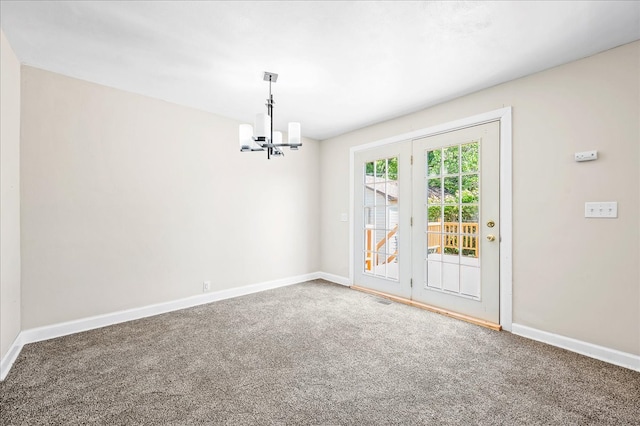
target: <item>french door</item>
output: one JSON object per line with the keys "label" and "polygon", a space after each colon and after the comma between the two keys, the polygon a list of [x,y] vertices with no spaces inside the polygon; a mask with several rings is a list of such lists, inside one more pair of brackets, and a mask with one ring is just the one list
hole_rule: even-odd
{"label": "french door", "polygon": [[390,294],[406,298],[411,297],[411,164],[411,140],[355,153],[354,180],[355,184],[354,193],[355,207],[354,224],[355,234],[354,245],[356,266],[354,270],[354,280],[357,285]]}
{"label": "french door", "polygon": [[414,166],[413,171],[413,218],[412,271],[414,282],[412,298],[423,303],[494,323],[499,323],[499,128],[497,121],[413,141]]}
{"label": "french door", "polygon": [[356,153],[355,176],[355,246],[354,284],[494,323],[499,324],[499,251],[500,229],[499,206],[499,123],[493,122],[481,125]]}

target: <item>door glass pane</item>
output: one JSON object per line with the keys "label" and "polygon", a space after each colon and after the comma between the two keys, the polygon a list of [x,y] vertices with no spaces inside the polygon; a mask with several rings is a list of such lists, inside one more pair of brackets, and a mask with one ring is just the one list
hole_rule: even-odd
{"label": "door glass pane", "polygon": [[[458,263],[459,245],[459,235],[456,233],[446,233],[443,235],[444,239],[443,245],[444,249],[443,252],[446,256],[444,260],[451,263]],[[449,226],[445,228],[448,230],[457,230],[457,227]]]}
{"label": "door glass pane", "polygon": [[436,176],[440,175],[441,169],[442,156],[442,152],[439,148],[438,150],[427,151],[426,156],[427,176]]}
{"label": "door glass pane", "polygon": [[376,172],[375,176],[383,180],[383,181],[386,180],[386,159],[376,160]]}
{"label": "door glass pane", "polygon": [[375,163],[369,162],[365,163],[363,175],[365,188],[363,200],[363,206],[370,206],[374,205],[375,201],[375,196],[374,198],[375,190]]}
{"label": "door glass pane", "polygon": [[479,207],[476,203],[476,205],[468,204],[470,205],[465,205],[461,206],[461,211],[462,213],[461,218],[463,223],[473,224],[477,227],[479,220]]}
{"label": "door glass pane", "polygon": [[461,252],[462,256],[473,258],[479,258],[479,205],[465,205],[461,207],[461,221],[462,219],[461,228]]}
{"label": "door glass pane", "polygon": [[[383,181],[377,181],[374,186],[374,195],[375,195],[374,199],[374,203],[378,206],[385,206],[386,203],[384,197],[385,199],[386,191],[386,183]],[[382,179],[380,178],[375,178],[378,179]]]}
{"label": "door glass pane", "polygon": [[373,227],[375,223],[375,211],[373,207],[364,207],[363,211],[364,217],[364,224],[366,228]]}
{"label": "door glass pane", "polygon": [[[429,225],[430,226],[432,222],[435,223],[441,224],[442,220],[442,207],[439,203],[435,205],[429,205],[427,215],[428,219],[427,221]],[[442,232],[440,231],[434,231],[437,232]]]}
{"label": "door glass pane", "polygon": [[376,230],[375,235],[375,242],[376,240],[375,250],[380,253],[386,253],[389,245],[389,241],[391,232],[387,232],[385,228],[380,230]]}
{"label": "door glass pane", "polygon": [[457,203],[459,200],[459,176],[453,177],[445,177],[443,186],[444,192],[445,203]]}
{"label": "door glass pane", "polygon": [[[364,244],[364,250],[367,252],[370,252],[374,250],[373,245],[373,239],[374,241],[373,234],[374,230],[370,228],[366,228],[368,229],[365,229],[364,238],[365,239]],[[366,253],[368,254],[364,257],[367,259],[371,258],[370,253]]]}
{"label": "door glass pane", "polygon": [[398,160],[396,156],[365,163],[364,172],[364,230],[364,273],[380,278],[398,281],[399,215]]}
{"label": "door glass pane", "polygon": [[386,229],[386,207],[383,205],[376,205],[373,210],[374,214],[374,228],[378,230],[382,230]]}
{"label": "door glass pane", "polygon": [[398,177],[398,166],[397,157],[395,157],[388,160],[387,169],[388,175],[387,179],[390,181],[396,181],[397,183]]}
{"label": "door glass pane", "polygon": [[457,145],[455,146],[451,146],[444,149],[444,158],[445,174],[457,174],[459,171],[459,146]]}
{"label": "door glass pane", "polygon": [[441,228],[439,222],[434,224],[430,224],[428,228],[430,231],[427,232],[427,257],[435,259],[439,259],[442,252],[442,234],[438,232]]}
{"label": "door glass pane", "polygon": [[473,258],[478,258],[479,254],[479,246],[478,235],[468,234],[461,234],[462,244],[462,256]]}
{"label": "door glass pane", "polygon": [[[445,225],[452,226],[457,226],[458,221],[459,205],[445,205],[444,208],[444,219]],[[455,232],[453,231],[445,231],[448,232]]]}
{"label": "door glass pane", "polygon": [[374,258],[375,258],[373,271],[374,275],[375,275],[381,278],[386,278],[386,263],[384,263],[383,258],[384,260],[384,255],[377,252],[376,251]]}
{"label": "door glass pane", "polygon": [[375,170],[374,163],[372,162],[369,162],[365,163],[365,171],[364,175],[365,177],[365,181],[367,180],[366,177],[373,176],[375,175],[374,170]]}
{"label": "door glass pane", "polygon": [[463,173],[468,172],[478,172],[479,151],[478,153],[479,144],[476,142],[468,144],[461,145],[461,170]]}
{"label": "door glass pane", "polygon": [[365,250],[365,254],[364,258],[365,264],[365,272],[371,273],[372,269],[373,256],[373,252]]}
{"label": "door glass pane", "polygon": [[429,178],[427,188],[427,202],[430,204],[441,204],[443,196],[443,191],[441,185],[442,182],[440,178],[430,179]]}
{"label": "door glass pane", "polygon": [[425,188],[427,196],[424,208],[427,219],[424,266],[426,270],[424,288],[466,297],[479,298],[480,278],[479,265],[479,221],[480,201],[479,141],[460,145],[450,146],[439,149],[425,151]]}
{"label": "door glass pane", "polygon": [[462,200],[461,198],[462,203],[477,203],[479,199],[479,178],[478,174],[471,174],[467,175],[461,177]]}

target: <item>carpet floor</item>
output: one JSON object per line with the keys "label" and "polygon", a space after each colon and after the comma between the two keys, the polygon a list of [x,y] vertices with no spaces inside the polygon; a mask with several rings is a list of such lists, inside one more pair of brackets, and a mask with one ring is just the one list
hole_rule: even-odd
{"label": "carpet floor", "polygon": [[209,424],[218,425],[397,425],[402,424],[463,425],[640,425],[640,373],[615,366],[505,332],[497,332],[318,280],[116,325],[25,346],[5,381],[0,383],[0,425],[46,424],[165,425]]}

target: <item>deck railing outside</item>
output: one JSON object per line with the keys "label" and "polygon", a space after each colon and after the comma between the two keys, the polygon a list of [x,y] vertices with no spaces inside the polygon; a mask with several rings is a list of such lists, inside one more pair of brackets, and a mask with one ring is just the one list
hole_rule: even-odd
{"label": "deck railing outside", "polygon": [[[427,244],[429,253],[436,253],[440,254],[447,249],[454,251],[462,250],[464,255],[478,258],[479,256],[478,223],[440,222],[429,222],[427,229]],[[371,271],[375,265],[393,262],[396,258],[398,253],[397,249],[391,254],[387,256],[377,252],[398,232],[398,225],[395,225],[386,235],[374,244],[375,229],[371,228],[366,228],[366,241],[365,248],[366,252],[365,261],[365,267],[367,271]],[[460,237],[461,245],[457,244]]]}
{"label": "deck railing outside", "polygon": [[[442,253],[442,249],[463,250],[465,255],[475,257],[479,257],[478,223],[440,222],[429,222],[428,227],[428,240],[427,245],[430,253]],[[443,242],[440,241],[440,234],[443,233]],[[458,238],[461,238],[461,245],[458,244]]]}
{"label": "deck railing outside", "polygon": [[372,228],[366,228],[366,248],[365,267],[367,271],[371,271],[374,265],[376,265],[393,262],[396,258],[398,253],[397,249],[387,257],[384,254],[381,261],[378,250],[386,244],[393,237],[394,237],[398,230],[398,225],[396,224],[383,238],[374,245],[374,234],[375,230]]}

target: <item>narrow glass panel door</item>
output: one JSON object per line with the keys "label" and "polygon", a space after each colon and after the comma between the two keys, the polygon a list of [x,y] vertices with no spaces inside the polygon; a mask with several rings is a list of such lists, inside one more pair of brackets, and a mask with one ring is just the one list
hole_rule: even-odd
{"label": "narrow glass panel door", "polygon": [[362,175],[364,216],[364,225],[363,234],[365,239],[363,255],[365,260],[363,273],[398,281],[398,271],[399,255],[398,251],[399,227],[398,207],[399,203],[398,172],[398,156],[393,157],[378,159],[364,164]]}
{"label": "narrow glass panel door", "polygon": [[410,194],[411,177],[410,166],[411,142],[405,142],[356,153],[354,172],[355,191],[354,220],[355,261],[354,284],[360,286],[404,297],[410,297],[410,215],[411,211]]}
{"label": "narrow glass panel door", "polygon": [[419,218],[413,229],[413,270],[414,280],[413,299],[437,307],[499,324],[499,123],[488,124],[421,139],[414,141],[413,154],[416,161],[413,172],[414,190],[413,208],[415,217]]}

